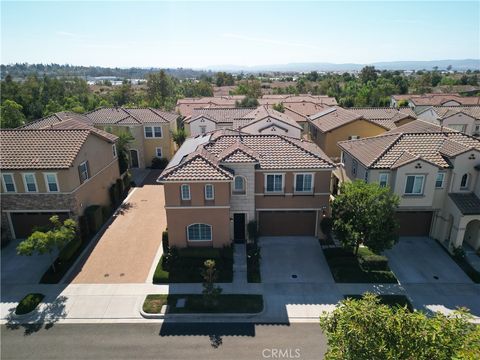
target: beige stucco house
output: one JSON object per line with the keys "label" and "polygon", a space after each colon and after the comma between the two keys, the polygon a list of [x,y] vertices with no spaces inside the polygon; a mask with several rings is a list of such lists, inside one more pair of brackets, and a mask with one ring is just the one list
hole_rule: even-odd
{"label": "beige stucco house", "polygon": [[454,129],[476,137],[480,137],[480,106],[473,105],[475,106],[433,106],[427,108],[418,114],[419,119],[431,122],[438,125]]}
{"label": "beige stucco house", "polygon": [[166,210],[170,244],[179,247],[201,246],[220,247],[230,244],[234,241],[245,242],[247,238],[247,224],[251,221],[256,220],[261,235],[318,235],[321,217],[328,212],[330,191],[329,187],[333,165],[327,156],[314,143],[279,135],[248,134],[230,130],[219,130],[212,133],[187,139],[159,178],[159,182],[164,184]]}
{"label": "beige stucco house", "polygon": [[0,134],[1,154],[0,160],[1,178],[1,221],[2,231],[10,238],[24,238],[31,234],[33,227],[47,225],[49,217],[56,214],[63,218],[71,217],[76,219],[84,213],[85,209],[92,205],[110,206],[109,188],[120,177],[117,154],[115,144],[117,137],[104,131],[69,120],[48,129],[1,130]]}
{"label": "beige stucco house", "polygon": [[480,245],[480,140],[451,129],[441,127],[430,123],[418,120],[378,136],[362,139],[339,142],[342,153],[342,162],[335,174],[340,181],[349,181],[355,179],[362,179],[369,182],[376,182],[383,186],[389,186],[400,198],[398,217],[400,224],[400,236],[432,236],[451,250],[465,243],[478,250]]}
{"label": "beige stucco house", "polygon": [[430,93],[428,94],[415,94],[393,95],[392,94],[390,103],[391,107],[398,107],[400,102],[406,101],[408,103],[408,107],[412,108],[417,114],[432,106],[450,106],[473,105],[480,105],[480,96],[470,96],[472,97],[462,96],[457,93]]}

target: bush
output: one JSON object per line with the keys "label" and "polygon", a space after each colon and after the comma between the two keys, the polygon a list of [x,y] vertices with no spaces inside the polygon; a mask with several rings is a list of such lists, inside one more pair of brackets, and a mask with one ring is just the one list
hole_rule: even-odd
{"label": "bush", "polygon": [[362,269],[368,271],[372,270],[385,271],[389,271],[388,262],[388,258],[381,255],[375,254],[365,247],[359,248],[358,257],[359,263]]}
{"label": "bush", "polygon": [[110,217],[112,212],[110,207],[106,206],[103,206],[102,209],[102,215],[103,223],[106,223]]}
{"label": "bush", "polygon": [[15,314],[20,315],[26,314],[34,310],[43,299],[45,295],[38,293],[33,293],[26,295],[19,303],[16,308],[15,313]]}
{"label": "bush", "polygon": [[65,262],[70,260],[77,250],[81,247],[82,243],[81,239],[77,236],[76,238],[69,242],[60,252],[58,257],[60,261]]}
{"label": "bush", "polygon": [[328,237],[332,236],[331,235],[333,224],[333,219],[329,217],[324,217],[326,218],[323,218],[320,224],[321,231]]}
{"label": "bush", "polygon": [[84,214],[87,219],[90,234],[94,234],[95,233],[99,230],[103,223],[103,219],[102,208],[98,205],[93,205],[86,208]]}
{"label": "bush", "polygon": [[168,159],[161,157],[163,158],[160,158],[154,157],[151,162],[151,168],[154,169],[165,169],[165,168],[168,164]]}
{"label": "bush", "polygon": [[247,230],[249,239],[254,241],[256,243],[258,236],[258,231],[257,222],[253,220],[247,224]]}
{"label": "bush", "polygon": [[162,232],[162,245],[163,253],[165,254],[169,252],[169,245],[168,234],[168,230],[166,230]]}
{"label": "bush", "polygon": [[117,183],[115,183],[110,186],[109,191],[110,199],[112,208],[116,208],[119,204],[120,202],[119,193],[117,187]]}
{"label": "bush", "polygon": [[121,202],[123,198],[124,190],[123,182],[121,178],[118,178],[116,181],[116,191],[118,192],[117,196],[119,200],[119,202]]}
{"label": "bush", "polygon": [[90,232],[88,225],[88,221],[86,216],[80,216],[78,219],[79,228],[80,238],[83,240],[81,241],[86,241],[90,236],[91,235]]}
{"label": "bush", "polygon": [[216,248],[183,248],[178,250],[178,253],[180,257],[194,258],[206,258],[213,259],[221,257],[220,249]]}

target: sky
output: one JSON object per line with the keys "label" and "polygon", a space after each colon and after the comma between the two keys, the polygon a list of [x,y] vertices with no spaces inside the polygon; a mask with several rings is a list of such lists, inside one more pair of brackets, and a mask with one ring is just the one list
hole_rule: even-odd
{"label": "sky", "polygon": [[183,67],[204,68],[217,65],[239,65],[244,66],[315,62],[350,63],[368,63],[380,61],[425,60],[480,58],[480,0],[467,2],[430,1],[426,2],[384,1],[364,2],[360,1],[310,2],[131,2],[126,1],[106,2],[92,1],[10,2],[1,0],[1,64],[18,62],[129,67]]}

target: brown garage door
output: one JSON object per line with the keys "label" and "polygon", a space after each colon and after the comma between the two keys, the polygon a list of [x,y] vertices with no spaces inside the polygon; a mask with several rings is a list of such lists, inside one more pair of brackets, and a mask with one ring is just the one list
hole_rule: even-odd
{"label": "brown garage door", "polygon": [[432,212],[397,212],[397,219],[399,223],[399,236],[429,236],[430,229],[432,218]]}
{"label": "brown garage door", "polygon": [[278,211],[273,212],[259,212],[259,231],[262,236],[289,236],[300,235],[311,236],[315,235],[316,213],[313,211],[296,212],[290,211],[286,212]]}
{"label": "brown garage door", "polygon": [[43,212],[39,213],[27,212],[25,213],[10,213],[12,223],[16,238],[27,238],[32,232],[36,227],[43,227],[51,225],[49,218],[54,215],[58,215],[62,221],[68,218],[69,213],[63,213]]}

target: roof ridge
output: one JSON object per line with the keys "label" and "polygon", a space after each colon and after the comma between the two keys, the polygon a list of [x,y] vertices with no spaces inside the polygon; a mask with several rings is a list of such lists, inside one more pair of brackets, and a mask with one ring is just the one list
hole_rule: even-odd
{"label": "roof ridge", "polygon": [[[394,134],[390,134],[395,136],[396,134],[397,138],[394,141],[381,152],[379,156],[377,156],[375,160],[371,162],[368,166],[370,167],[372,166],[382,158],[386,153],[388,151],[396,144],[398,143],[400,139],[404,136],[404,133],[398,133]],[[383,135],[379,135],[379,137],[381,136]]]}
{"label": "roof ridge", "polygon": [[291,140],[292,138],[280,135],[275,134],[272,136],[276,136],[291,144],[304,151],[312,155],[321,160],[326,162],[331,165],[334,165],[332,161],[328,157],[325,159],[316,154],[309,150],[304,147],[299,146],[298,144]]}

